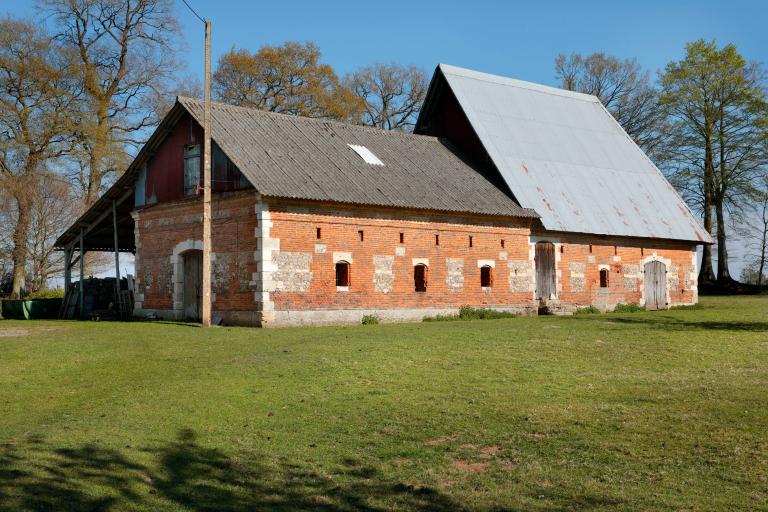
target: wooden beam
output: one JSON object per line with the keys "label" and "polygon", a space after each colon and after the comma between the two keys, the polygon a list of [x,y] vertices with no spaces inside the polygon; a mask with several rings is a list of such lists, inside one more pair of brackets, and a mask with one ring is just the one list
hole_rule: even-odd
{"label": "wooden beam", "polygon": [[114,199],[112,202],[113,225],[114,235],[114,247],[115,269],[115,301],[114,306],[119,316],[121,314],[120,301],[120,282],[119,259],[119,246],[118,241],[117,218],[117,204]]}
{"label": "wooden beam", "polygon": [[64,281],[65,279],[64,288],[65,294],[68,292],[71,286],[71,282],[72,250],[66,250],[64,256],[65,262]]}
{"label": "wooden beam", "polygon": [[[96,220],[90,223],[83,223],[81,226],[81,236],[87,235],[95,226],[99,224],[108,217],[112,213],[111,209],[107,209],[99,215]],[[118,205],[125,201],[129,197],[133,194],[134,190],[133,189],[129,189],[121,196],[116,200],[114,200]],[[65,250],[74,248],[74,247],[78,242],[76,238],[65,247]],[[85,226],[85,232],[82,231]]]}
{"label": "wooden beam", "polygon": [[84,281],[84,228],[81,226],[79,239],[80,243],[79,250],[79,262],[80,266],[79,285],[79,295],[78,299],[79,303],[79,313],[80,319],[84,319],[84,313],[83,309],[84,303],[84,291],[83,287]]}

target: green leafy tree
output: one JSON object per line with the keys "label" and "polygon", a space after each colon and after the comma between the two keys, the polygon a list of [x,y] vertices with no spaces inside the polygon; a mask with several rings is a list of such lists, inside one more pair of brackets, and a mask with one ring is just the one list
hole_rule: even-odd
{"label": "green leafy tree", "polygon": [[760,65],[747,63],[732,43],[719,49],[715,42],[700,40],[687,45],[683,60],[669,63],[661,77],[661,103],[671,118],[672,128],[665,149],[665,166],[675,184],[687,199],[702,212],[705,228],[717,237],[717,276],[714,271],[710,246],[705,245],[699,284],[727,287],[732,280],[728,269],[727,222],[728,212],[739,210],[748,204],[754,192],[757,176],[768,161],[766,139],[768,131],[768,106]]}

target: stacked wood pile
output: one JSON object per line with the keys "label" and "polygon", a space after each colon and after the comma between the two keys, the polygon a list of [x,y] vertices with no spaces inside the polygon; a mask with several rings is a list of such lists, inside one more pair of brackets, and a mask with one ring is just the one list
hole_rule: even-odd
{"label": "stacked wood pile", "polygon": [[116,283],[115,278],[91,278],[83,280],[83,309],[81,313],[79,305],[80,281],[73,282],[64,297],[59,317],[63,319],[81,319],[90,318],[94,320],[127,320],[131,318],[134,304],[133,293],[133,277],[129,276],[119,280],[119,301],[116,305],[115,287]]}

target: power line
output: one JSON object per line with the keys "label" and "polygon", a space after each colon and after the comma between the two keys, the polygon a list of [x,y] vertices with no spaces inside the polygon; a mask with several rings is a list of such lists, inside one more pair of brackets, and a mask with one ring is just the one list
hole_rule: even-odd
{"label": "power line", "polygon": [[198,19],[204,23],[205,23],[205,20],[191,7],[187,1],[188,0],[182,0],[182,1],[187,7]]}

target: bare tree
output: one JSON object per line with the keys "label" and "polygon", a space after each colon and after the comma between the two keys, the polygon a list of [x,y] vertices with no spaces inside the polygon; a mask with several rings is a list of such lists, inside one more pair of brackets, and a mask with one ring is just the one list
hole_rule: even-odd
{"label": "bare tree", "polygon": [[0,179],[7,197],[12,198],[15,216],[13,220],[12,248],[13,275],[12,296],[18,298],[25,288],[28,242],[33,215],[34,193],[39,184],[39,171],[48,160],[63,155],[72,148],[72,114],[78,102],[78,90],[67,55],[32,23],[8,18],[0,20]]}
{"label": "bare tree", "polygon": [[768,174],[763,174],[760,179],[756,188],[754,201],[751,209],[745,212],[741,212],[732,219],[736,233],[744,240],[744,244],[747,250],[747,266],[742,270],[741,280],[749,284],[755,284],[761,290],[765,280],[766,266],[766,260],[768,260]]}
{"label": "bare tree", "polygon": [[286,114],[354,121],[358,118],[362,109],[361,100],[347,87],[341,83],[331,66],[320,62],[321,53],[318,47],[312,43],[287,42],[279,46],[263,46],[255,54],[244,49],[231,51],[221,56],[213,76],[214,95],[222,102]]}
{"label": "bare tree", "polygon": [[146,136],[146,128],[158,122],[149,99],[172,81],[177,30],[172,0],[40,0],[43,11],[52,14],[57,23],[58,39],[77,54],[79,76],[87,99],[82,110],[78,133],[80,154],[76,169],[82,175],[79,179],[84,190],[84,203],[89,206],[98,199],[107,178],[123,169],[127,159],[125,154],[128,148],[140,145]]}
{"label": "bare tree", "polygon": [[429,81],[424,71],[414,66],[406,67],[394,64],[378,64],[362,68],[346,77],[345,82],[364,102],[365,106],[362,123],[387,130],[412,131],[426,95]]}
{"label": "bare tree", "polygon": [[569,55],[559,54],[555,60],[556,76],[562,88],[597,96],[635,142],[649,155],[653,154],[665,134],[663,109],[658,108],[658,92],[651,83],[649,72],[643,70],[635,59],[622,59],[599,52],[585,57],[577,53]]}
{"label": "bare tree", "polygon": [[64,260],[62,252],[54,250],[54,244],[62,226],[71,225],[81,212],[81,208],[73,208],[72,204],[78,204],[77,197],[70,181],[50,172],[41,173],[38,189],[34,190],[32,221],[28,243],[29,247],[30,262],[28,271],[31,277],[31,290],[46,289],[49,279],[62,276],[64,269]]}

